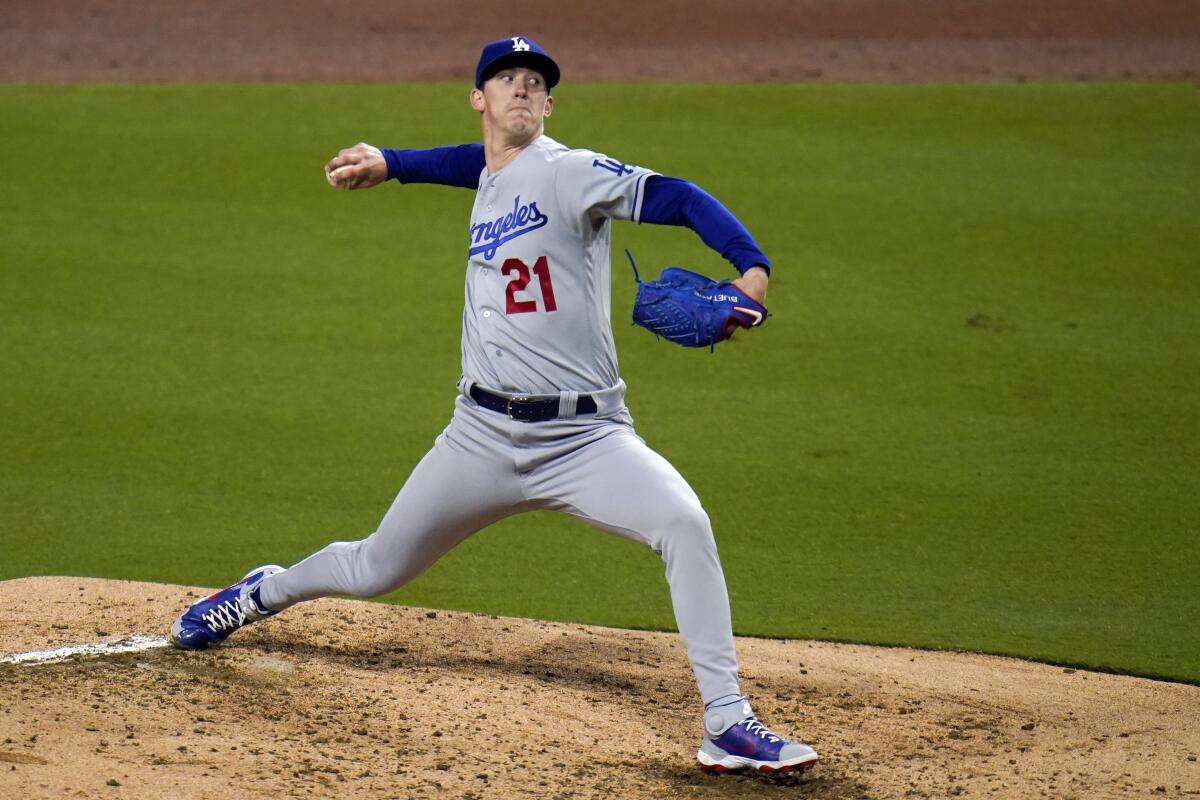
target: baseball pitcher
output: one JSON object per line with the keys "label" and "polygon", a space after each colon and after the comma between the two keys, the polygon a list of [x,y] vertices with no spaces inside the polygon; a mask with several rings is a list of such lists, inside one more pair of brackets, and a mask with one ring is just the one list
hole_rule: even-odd
{"label": "baseball pitcher", "polygon": [[716,772],[745,768],[768,772],[805,770],[819,759],[811,748],[773,733],[756,718],[740,688],[727,591],[709,519],[696,495],[677,471],[637,435],[625,404],[610,322],[610,257],[612,223],[619,220],[689,227],[736,268],[742,277],[721,283],[672,267],[659,283],[642,285],[634,318],[674,342],[711,346],[738,328],[762,324],[770,263],[746,230],[720,203],[691,183],[588,150],[570,148],[544,135],[545,121],[552,116],[559,66],[541,47],[527,37],[515,36],[488,43],[482,50],[468,102],[481,119],[482,143],[419,150],[383,149],[362,143],[339,152],[325,167],[328,183],[343,189],[365,189],[390,180],[461,187],[476,192],[467,237],[462,335],[462,372],[451,421],[412,473],[373,534],[359,541],[333,543],[290,568],[262,566],[224,590],[193,604],[172,624],[171,640],[182,649],[205,649],[241,627],[307,600],[333,595],[375,596],[394,590],[415,578],[456,545],[494,521],[529,510],[550,509],[573,515],[602,530],[642,543],[662,556],[678,628],[699,688],[703,734],[697,757],[702,768]]}

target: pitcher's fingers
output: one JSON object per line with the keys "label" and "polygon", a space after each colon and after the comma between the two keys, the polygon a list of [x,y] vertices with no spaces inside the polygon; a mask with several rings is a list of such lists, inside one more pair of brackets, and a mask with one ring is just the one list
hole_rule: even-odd
{"label": "pitcher's fingers", "polygon": [[340,188],[353,188],[360,178],[362,170],[356,165],[351,164],[347,164],[327,171],[327,178],[331,185]]}
{"label": "pitcher's fingers", "polygon": [[340,151],[338,155],[332,158],[326,163],[325,168],[326,172],[330,172],[340,167],[361,162],[361,153],[348,149]]}

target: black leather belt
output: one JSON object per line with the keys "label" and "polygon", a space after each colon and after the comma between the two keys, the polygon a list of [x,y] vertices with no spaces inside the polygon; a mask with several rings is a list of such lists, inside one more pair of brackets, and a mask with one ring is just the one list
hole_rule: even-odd
{"label": "black leather belt", "polygon": [[[512,420],[526,422],[537,422],[553,420],[559,417],[560,401],[558,397],[536,397],[520,396],[509,397],[491,392],[473,384],[470,389],[470,396],[482,407],[491,411],[504,414]],[[589,394],[579,394],[576,406],[576,415],[591,414],[597,411],[596,401]]]}

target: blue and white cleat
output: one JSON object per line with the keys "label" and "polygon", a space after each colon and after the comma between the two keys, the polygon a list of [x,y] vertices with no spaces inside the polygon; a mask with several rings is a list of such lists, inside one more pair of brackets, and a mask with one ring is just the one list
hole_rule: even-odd
{"label": "blue and white cleat", "polygon": [[224,640],[234,631],[248,624],[278,613],[264,607],[258,597],[258,588],[266,577],[282,572],[284,568],[277,565],[266,565],[254,569],[241,580],[210,596],[196,601],[171,625],[170,640],[176,647],[192,650],[201,650]]}
{"label": "blue and white cleat", "polygon": [[705,713],[705,736],[697,755],[701,769],[715,774],[747,768],[766,773],[781,773],[798,772],[811,768],[818,760],[818,754],[805,744],[787,741],[768,729],[754,716],[746,697],[740,697],[723,704],[707,709]]}

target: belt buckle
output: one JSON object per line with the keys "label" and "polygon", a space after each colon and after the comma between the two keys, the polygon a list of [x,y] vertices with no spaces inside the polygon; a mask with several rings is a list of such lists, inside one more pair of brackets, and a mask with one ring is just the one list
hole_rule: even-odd
{"label": "belt buckle", "polygon": [[509,398],[506,402],[506,413],[510,420],[519,421],[524,421],[513,415],[513,403],[528,402],[531,398],[528,396],[516,396]]}

